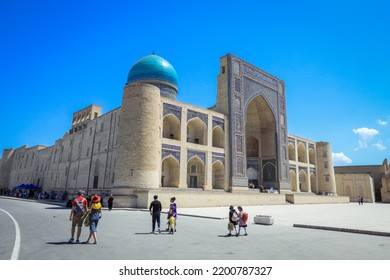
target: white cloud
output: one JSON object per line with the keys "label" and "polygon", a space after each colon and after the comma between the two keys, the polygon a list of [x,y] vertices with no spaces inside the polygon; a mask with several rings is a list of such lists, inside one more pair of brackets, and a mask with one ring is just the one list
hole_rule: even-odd
{"label": "white cloud", "polygon": [[352,159],[351,159],[344,154],[343,152],[338,152],[340,153],[332,153],[333,159],[334,166],[335,165],[343,165],[350,164],[352,163]]}
{"label": "white cloud", "polygon": [[389,122],[390,121],[386,120],[378,119],[377,122],[379,125],[386,126]]}
{"label": "white cloud", "polygon": [[371,145],[381,151],[385,150],[386,149],[387,149],[386,145],[385,147],[380,141]]}
{"label": "white cloud", "polygon": [[359,145],[357,149],[356,147],[355,150],[366,148],[367,148],[369,143],[375,136],[379,134],[379,132],[378,130],[364,127],[362,128],[353,129],[354,134],[358,135],[359,137],[359,142],[358,140]]}

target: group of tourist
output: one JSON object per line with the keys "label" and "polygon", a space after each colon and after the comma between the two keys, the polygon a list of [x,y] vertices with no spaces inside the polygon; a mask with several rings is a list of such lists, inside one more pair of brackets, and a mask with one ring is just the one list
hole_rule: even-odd
{"label": "group of tourist", "polygon": [[[69,219],[72,221],[71,232],[71,237],[68,243],[73,243],[77,227],[76,243],[80,243],[80,237],[83,224],[84,226],[89,226],[90,232],[88,239],[85,243],[90,244],[90,239],[93,238],[93,244],[97,244],[97,229],[98,223],[102,215],[102,210],[101,197],[96,194],[90,197],[90,202],[84,196],[84,191],[79,191],[77,197],[72,201],[72,205]],[[113,209],[112,208],[112,204],[113,198],[111,194],[111,204],[109,198],[109,210]]]}
{"label": "group of tourist", "polygon": [[[89,227],[90,233],[86,243],[90,244],[91,237],[93,240],[93,244],[97,244],[97,229],[98,223],[102,215],[102,209],[101,198],[98,194],[92,195],[89,202],[84,196],[84,191],[79,191],[77,197],[73,200],[69,219],[72,221],[71,236],[69,243],[73,243],[75,235],[76,233],[76,243],[80,243],[80,237],[83,224],[84,225]],[[232,236],[232,231],[238,238],[242,228],[244,231],[244,236],[248,235],[247,230],[248,213],[244,211],[242,207],[238,206],[236,210],[232,204],[229,208],[228,236]],[[154,199],[149,206],[149,210],[152,217],[152,233],[156,233],[156,224],[157,226],[157,233],[161,233],[161,218],[162,205],[157,195],[154,195]],[[176,197],[171,197],[167,218],[167,227],[166,231],[173,235],[176,231],[177,219],[177,212]],[[111,194],[108,200],[108,206],[109,210],[112,210],[113,202],[114,198]]]}
{"label": "group of tourist", "polygon": [[[237,238],[240,234],[241,228],[243,228],[245,233],[244,232],[244,236],[248,235],[247,231],[247,227],[248,213],[244,211],[242,207],[238,205],[238,213],[235,209],[233,205],[232,204],[229,208],[229,213],[228,232],[229,230],[228,236],[232,236],[232,231],[236,232],[234,233]],[[237,228],[238,225],[238,230]]]}
{"label": "group of tourist", "polygon": [[[158,233],[161,233],[161,229],[160,227],[161,223],[160,219],[162,208],[161,202],[158,200],[158,196],[154,194],[154,199],[151,203],[149,207],[149,210],[152,217],[152,232],[150,233],[155,233],[156,227],[157,223],[157,227]],[[167,227],[166,231],[168,231],[170,235],[177,231],[176,230],[177,208],[177,206],[175,202],[176,198],[174,197],[173,196],[170,200],[170,204],[167,217]]]}

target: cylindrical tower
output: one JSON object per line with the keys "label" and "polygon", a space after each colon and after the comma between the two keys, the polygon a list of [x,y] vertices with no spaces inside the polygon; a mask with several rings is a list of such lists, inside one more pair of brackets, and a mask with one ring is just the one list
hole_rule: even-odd
{"label": "cylindrical tower", "polygon": [[115,176],[115,188],[122,188],[124,192],[123,194],[127,193],[126,188],[137,188],[154,189],[159,187],[160,181],[161,150],[160,105],[161,101],[159,88],[150,84],[134,82],[126,85],[124,89],[122,103],[119,128],[118,137],[118,145]]}
{"label": "cylindrical tower", "polygon": [[316,142],[317,158],[317,163],[318,185],[318,190],[320,193],[323,192],[336,194],[336,184],[334,168],[333,163],[333,159],[331,151],[330,143],[326,142]]}

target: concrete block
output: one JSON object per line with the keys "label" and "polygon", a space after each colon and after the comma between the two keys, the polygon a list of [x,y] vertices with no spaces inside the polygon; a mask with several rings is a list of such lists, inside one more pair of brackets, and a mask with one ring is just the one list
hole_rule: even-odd
{"label": "concrete block", "polygon": [[272,225],[274,222],[274,220],[272,216],[260,215],[256,215],[254,218],[254,222],[257,224]]}

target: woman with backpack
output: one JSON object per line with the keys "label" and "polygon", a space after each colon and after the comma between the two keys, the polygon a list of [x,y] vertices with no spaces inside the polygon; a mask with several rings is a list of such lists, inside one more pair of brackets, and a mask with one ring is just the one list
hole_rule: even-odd
{"label": "woman with backpack", "polygon": [[95,241],[91,244],[97,244],[97,228],[98,222],[102,215],[102,207],[100,201],[101,201],[100,197],[96,193],[95,195],[91,197],[91,203],[88,211],[90,211],[89,222],[90,220],[90,234],[86,243],[88,243],[92,236],[94,240]]}
{"label": "woman with backpack", "polygon": [[241,228],[244,228],[245,234],[244,232],[244,236],[247,236],[247,227],[248,213],[242,210],[244,209],[240,206],[238,207],[239,215],[238,213],[239,217],[238,225],[239,223],[238,235],[240,235],[240,232]]}
{"label": "woman with backpack", "polygon": [[239,218],[239,216],[235,209],[234,210],[234,206],[231,205],[229,208],[229,221],[228,228],[229,232],[228,236],[229,236],[233,235],[231,233],[233,230],[234,229],[236,237],[237,235],[238,237],[237,226]]}

